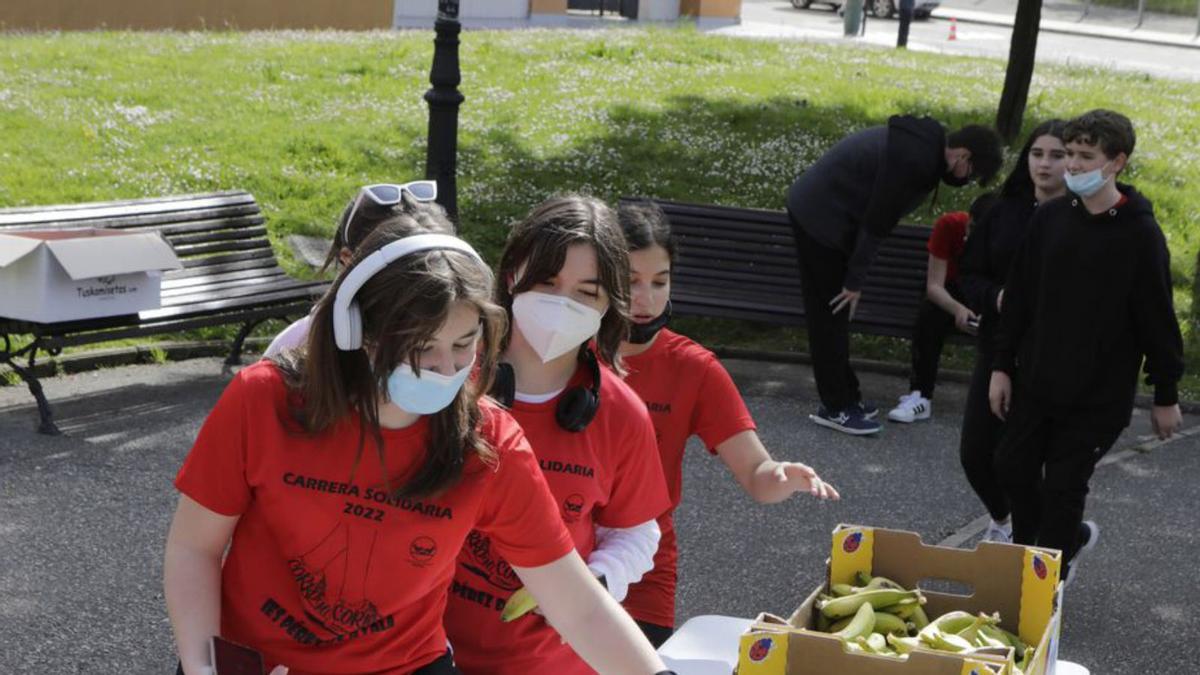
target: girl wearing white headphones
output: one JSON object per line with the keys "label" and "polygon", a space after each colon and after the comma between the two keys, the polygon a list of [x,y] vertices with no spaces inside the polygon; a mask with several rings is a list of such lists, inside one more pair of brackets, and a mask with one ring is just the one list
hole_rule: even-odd
{"label": "girl wearing white headphones", "polygon": [[406,214],[378,225],[314,311],[305,348],[244,368],[230,383],[206,421],[175,481],[181,496],[167,541],[164,569],[165,596],[184,674],[210,673],[209,639],[216,635],[259,651],[274,675],[293,669],[298,673],[456,673],[441,620],[458,553],[470,532],[484,533],[577,651],[597,670],[654,674],[664,667],[630,619],[596,581],[579,556],[520,428],[507,413],[482,398],[492,379],[506,316],[492,300],[493,276],[469,245],[454,237],[443,214],[432,229]]}
{"label": "girl wearing white headphones", "polygon": [[672,507],[658,520],[663,535],[652,571],[631,588],[623,603],[654,645],[661,645],[673,632],[678,553],[672,514],[681,501],[683,452],[690,436],[699,436],[714,455],[719,457],[745,491],[759,503],[780,502],[795,493],[807,493],[819,499],[839,499],[837,491],[803,463],[773,461],[755,431],[756,426],[732,379],[713,353],[693,341],[666,328],[670,315],[670,283],[674,248],[668,222],[660,209],[651,203],[626,203],[619,208],[619,218],[630,249],[632,324],[629,338],[619,347],[628,371],[626,381],[645,402],[654,423]]}
{"label": "girl wearing white headphones", "polygon": [[[608,366],[617,363],[617,348],[627,329],[629,272],[625,243],[613,211],[597,199],[578,196],[557,197],[538,206],[510,231],[498,274],[498,302],[514,319],[502,346],[502,364],[495,393],[524,429],[579,554],[617,600],[623,599],[628,586],[650,568],[659,537],[655,519],[669,506],[652,428],[645,406]],[[531,614],[503,624],[500,613],[523,582],[512,573],[512,561],[486,531],[471,534],[460,557],[447,608],[446,625],[458,665],[466,674],[510,674],[549,673],[563,675],[593,671],[560,637],[562,628],[554,617]]]}

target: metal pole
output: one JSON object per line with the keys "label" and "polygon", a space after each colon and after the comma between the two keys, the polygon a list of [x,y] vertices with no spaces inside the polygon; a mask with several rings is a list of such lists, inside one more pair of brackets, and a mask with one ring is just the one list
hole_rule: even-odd
{"label": "metal pole", "polygon": [[461,78],[458,54],[460,24],[458,20],[459,0],[439,0],[434,53],[430,76],[431,88],[423,95],[430,108],[428,128],[426,178],[438,182],[438,201],[457,225],[456,178],[457,128],[458,109],[464,98],[458,89]]}
{"label": "metal pole", "polygon": [[1196,32],[1193,38],[1200,38],[1200,0],[1198,0],[1197,7],[1197,25]]}
{"label": "metal pole", "polygon": [[899,7],[899,28],[897,44],[897,48],[906,48],[907,44],[911,21],[913,17],[915,0],[900,0]]}
{"label": "metal pole", "polygon": [[1138,7],[1138,14],[1137,23],[1134,29],[1140,28],[1143,24],[1146,0],[1139,0]]}
{"label": "metal pole", "polygon": [[847,0],[842,6],[844,27],[844,36],[849,37],[854,37],[859,35],[864,11],[864,5],[863,0]]}

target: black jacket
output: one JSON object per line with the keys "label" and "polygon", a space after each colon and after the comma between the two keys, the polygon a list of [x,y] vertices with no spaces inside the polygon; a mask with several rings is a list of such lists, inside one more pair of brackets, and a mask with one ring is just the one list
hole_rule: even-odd
{"label": "black jacket", "polygon": [[1045,203],[1031,216],[1028,234],[1017,253],[1007,277],[994,368],[1015,374],[1020,393],[1051,409],[1106,412],[1119,428],[1129,424],[1138,373],[1144,359],[1148,382],[1155,386],[1155,405],[1177,404],[1177,383],[1183,372],[1182,337],[1173,307],[1169,252],[1149,201],[1130,186],[1117,185],[1128,201],[1096,216],[1087,211],[1081,199],[1072,194]]}
{"label": "black jacket", "polygon": [[844,287],[859,291],[880,244],[904,216],[916,208],[939,183],[946,171],[945,155],[946,131],[935,119],[906,116],[891,116],[887,125],[865,129],[839,141],[793,183],[787,195],[787,206],[794,225],[822,244],[845,253],[849,259]]}
{"label": "black jacket", "polygon": [[989,349],[993,346],[998,327],[999,315],[996,309],[996,299],[1005,284],[1011,263],[1028,230],[1028,223],[1037,205],[1033,195],[1002,198],[997,202],[973,224],[959,263],[959,286],[968,307],[981,317],[980,336],[981,344]]}

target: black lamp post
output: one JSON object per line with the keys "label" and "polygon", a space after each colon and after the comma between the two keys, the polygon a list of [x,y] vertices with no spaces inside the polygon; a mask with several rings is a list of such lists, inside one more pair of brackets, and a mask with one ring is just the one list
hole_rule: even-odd
{"label": "black lamp post", "polygon": [[458,53],[460,25],[458,20],[459,0],[438,0],[438,15],[435,25],[435,47],[430,76],[431,88],[423,95],[430,108],[427,142],[426,178],[438,182],[438,203],[444,207],[452,219],[457,223],[456,178],[457,126],[458,109],[464,98],[457,88],[461,80]]}

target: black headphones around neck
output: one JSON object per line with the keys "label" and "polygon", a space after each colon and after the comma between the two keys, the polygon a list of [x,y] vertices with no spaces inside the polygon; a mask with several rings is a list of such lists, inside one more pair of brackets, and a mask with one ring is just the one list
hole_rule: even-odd
{"label": "black headphones around neck", "polygon": [[[555,413],[557,423],[563,429],[570,432],[581,432],[589,425],[597,413],[600,405],[601,369],[596,356],[586,343],[579,350],[578,360],[588,369],[591,380],[590,386],[579,386],[568,388],[559,398]],[[515,400],[516,391],[515,372],[511,364],[499,363],[490,395],[507,408],[511,408]]]}

